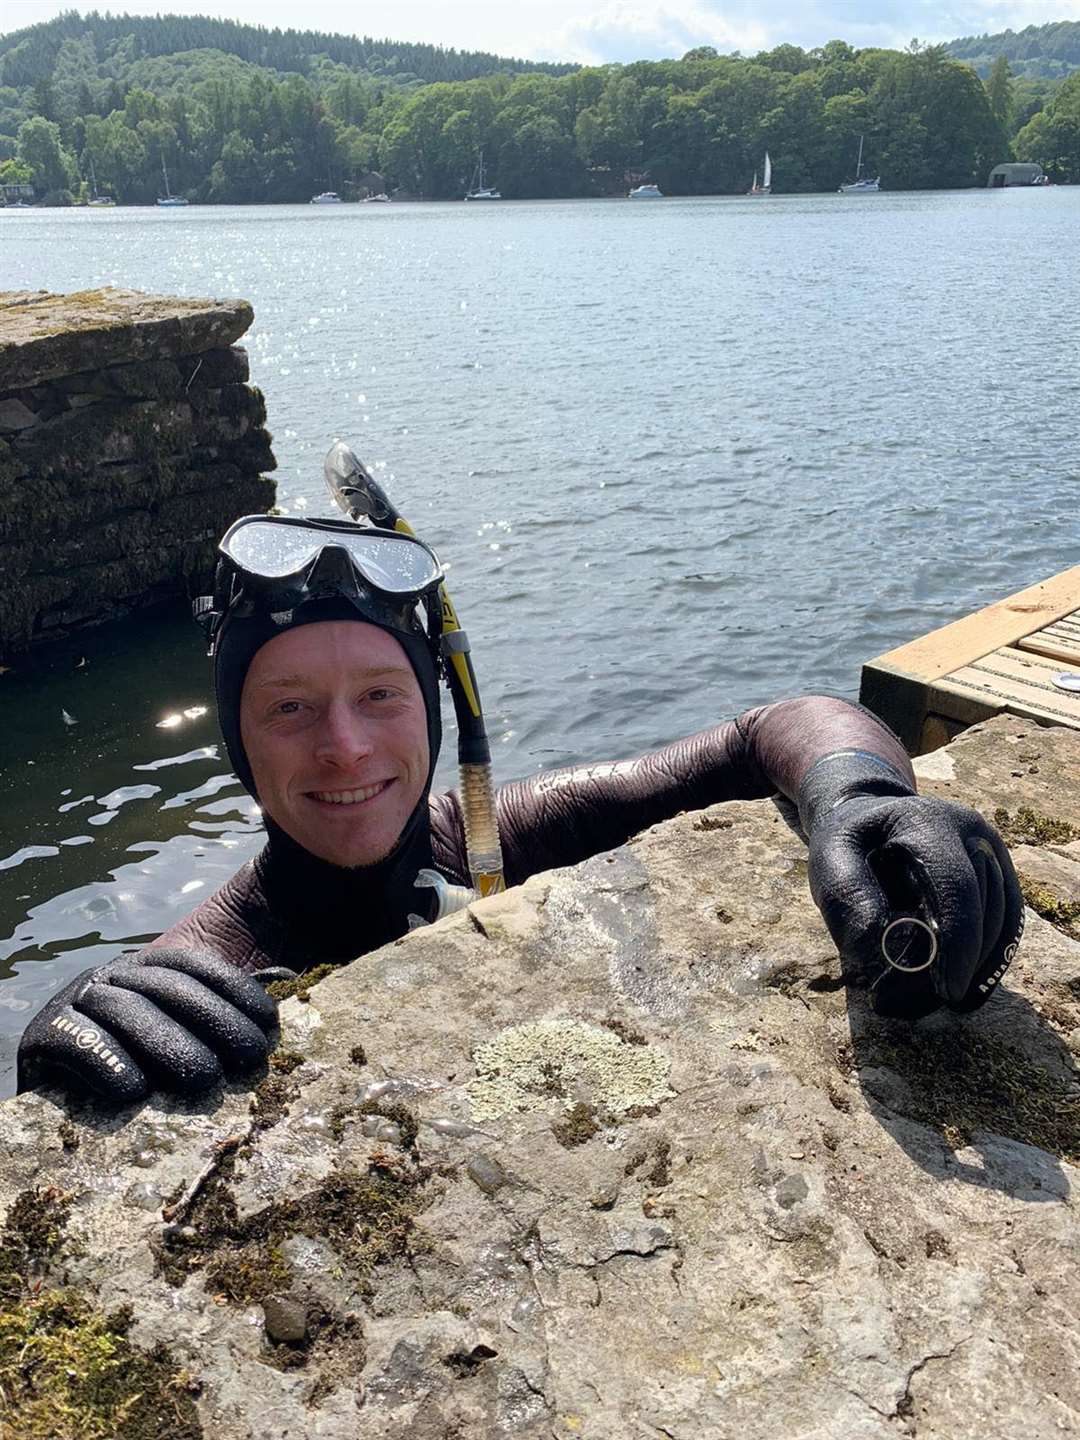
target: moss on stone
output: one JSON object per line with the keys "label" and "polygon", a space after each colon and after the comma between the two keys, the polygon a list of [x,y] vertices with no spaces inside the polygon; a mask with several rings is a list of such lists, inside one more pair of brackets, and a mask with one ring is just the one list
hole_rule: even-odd
{"label": "moss on stone", "polygon": [[994,810],[994,822],[1006,844],[1011,847],[1024,844],[1041,846],[1066,844],[1080,837],[1080,829],[1070,823],[1037,813],[1030,807],[1020,806],[1012,816],[1004,806]]}
{"label": "moss on stone", "polygon": [[236,1249],[228,1249],[208,1264],[206,1270],[206,1287],[212,1294],[222,1296],[231,1304],[244,1305],[259,1301],[288,1289],[293,1277],[290,1266],[278,1247],[264,1242],[254,1242]]}
{"label": "moss on stone", "polygon": [[584,1144],[602,1129],[595,1108],[583,1102],[577,1102],[563,1118],[552,1124],[552,1132],[560,1144],[565,1148],[574,1148]]}
{"label": "moss on stone", "polygon": [[284,1075],[290,1074],[304,1062],[304,1056],[299,1052],[282,1049],[276,1049],[269,1057],[270,1068]]}
{"label": "moss on stone", "polygon": [[955,1024],[941,1030],[892,1026],[859,1038],[856,1049],[859,1068],[885,1066],[903,1077],[909,1090],[903,1103],[890,1098],[889,1105],[937,1130],[952,1148],[961,1148],[977,1133],[984,1132],[1030,1144],[1072,1164],[1080,1163],[1080,1095],[1017,1049],[991,1035]]}
{"label": "moss on stone", "polygon": [[52,1286],[51,1271],[65,1252],[64,1229],[72,1197],[54,1189],[24,1192],[11,1206],[0,1239],[0,1440],[197,1440],[203,1433],[193,1401],[199,1385],[184,1371],[176,1367],[164,1346],[144,1351],[126,1338],[133,1318],[130,1306],[105,1314],[73,1286]]}
{"label": "moss on stone", "polygon": [[292,980],[272,982],[267,988],[268,992],[278,1003],[293,996],[304,1002],[310,1000],[310,988],[339,968],[331,964],[324,964],[315,967]]}
{"label": "moss on stone", "polygon": [[209,1288],[232,1303],[244,1304],[288,1289],[294,1276],[280,1249],[286,1238],[299,1234],[328,1240],[362,1277],[378,1264],[407,1253],[413,1217],[430,1203],[429,1170],[424,1166],[372,1164],[367,1172],[337,1171],[297,1199],[276,1203],[241,1219],[231,1187],[237,1156],[229,1155],[223,1160],[218,1172],[192,1203],[185,1225],[167,1232],[153,1247],[159,1271],[170,1284],[181,1285],[192,1272],[205,1269]]}
{"label": "moss on stone", "polygon": [[654,1154],[654,1163],[645,1178],[648,1184],[656,1188],[665,1188],[671,1181],[671,1144],[667,1139],[662,1139],[657,1142]]}
{"label": "moss on stone", "polygon": [[1071,939],[1080,940],[1080,902],[1062,900],[1050,887],[1019,871],[1018,878],[1025,903],[1038,914]]}
{"label": "moss on stone", "polygon": [[333,1107],[330,1116],[330,1130],[334,1139],[339,1142],[343,1139],[346,1125],[352,1120],[366,1116],[376,1116],[396,1124],[400,1133],[402,1146],[406,1149],[414,1149],[419,1130],[419,1120],[415,1112],[403,1104],[387,1099],[377,1098],[360,1102],[342,1103]]}

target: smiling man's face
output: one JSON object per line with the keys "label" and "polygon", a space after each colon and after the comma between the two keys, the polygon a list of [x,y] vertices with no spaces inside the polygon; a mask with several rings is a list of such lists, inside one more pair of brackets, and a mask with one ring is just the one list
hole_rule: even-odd
{"label": "smiling man's face", "polygon": [[402,646],[388,632],[360,621],[332,621],[297,627],[274,637],[257,652],[245,677],[240,708],[241,736],[253,773],[260,806],[288,835],[310,853],[341,867],[369,866],[383,859],[394,847],[425,786],[430,764],[427,719],[421,688]]}

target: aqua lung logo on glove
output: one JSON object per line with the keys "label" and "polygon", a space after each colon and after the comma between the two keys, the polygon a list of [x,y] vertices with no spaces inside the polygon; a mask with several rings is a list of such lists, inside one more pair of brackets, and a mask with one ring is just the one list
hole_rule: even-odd
{"label": "aqua lung logo on glove", "polygon": [[88,1050],[101,1058],[110,1069],[117,1073],[125,1070],[126,1066],[112,1050],[102,1042],[100,1032],[91,1026],[81,1026],[62,1016],[58,1016],[52,1020],[52,1027],[72,1037],[79,1049]]}
{"label": "aqua lung logo on glove", "polygon": [[1018,928],[1015,938],[1005,949],[1002,961],[995,970],[979,984],[979,993],[986,994],[997,986],[1012,962],[1019,947],[1024,932],[1025,920],[1025,913],[1021,911]]}

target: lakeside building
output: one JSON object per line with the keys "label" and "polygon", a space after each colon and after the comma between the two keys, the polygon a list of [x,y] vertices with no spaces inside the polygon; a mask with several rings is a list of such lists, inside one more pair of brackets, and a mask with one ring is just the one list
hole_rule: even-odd
{"label": "lakeside building", "polygon": [[987,188],[1004,188],[1016,186],[1032,186],[1047,183],[1041,166],[1033,162],[1009,162],[995,166],[988,176]]}

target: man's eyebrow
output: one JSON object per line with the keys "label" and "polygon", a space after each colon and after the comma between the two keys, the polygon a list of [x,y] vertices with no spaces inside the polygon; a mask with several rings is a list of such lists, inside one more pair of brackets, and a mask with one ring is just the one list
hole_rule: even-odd
{"label": "man's eyebrow", "polygon": [[[409,668],[402,666],[384,666],[386,667],[364,668],[348,672],[348,678],[370,681],[388,678],[410,678],[413,673]],[[257,689],[301,688],[311,682],[309,677],[300,673],[278,676],[272,676],[258,683]]]}

